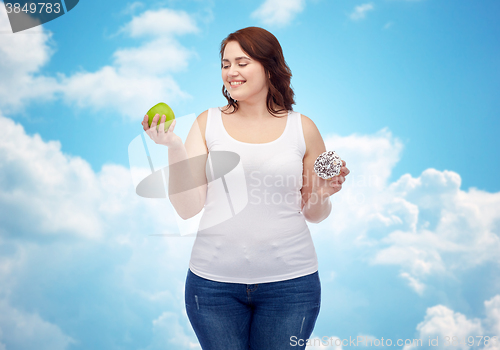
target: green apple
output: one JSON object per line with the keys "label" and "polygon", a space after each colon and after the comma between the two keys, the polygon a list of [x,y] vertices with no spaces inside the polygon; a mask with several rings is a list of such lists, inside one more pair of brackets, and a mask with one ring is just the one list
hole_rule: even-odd
{"label": "green apple", "polygon": [[166,117],[164,129],[166,133],[168,129],[172,123],[175,118],[175,116],[173,110],[166,104],[162,102],[161,102],[152,107],[147,113],[148,117],[148,125],[151,127],[152,122],[155,115],[159,113],[159,118],[157,122],[157,126],[156,129],[159,130],[159,126],[161,122],[162,116],[165,115]]}

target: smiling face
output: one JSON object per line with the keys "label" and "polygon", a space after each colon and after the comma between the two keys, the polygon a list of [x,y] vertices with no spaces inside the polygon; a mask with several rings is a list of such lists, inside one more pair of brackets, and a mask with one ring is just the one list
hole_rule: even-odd
{"label": "smiling face", "polygon": [[262,99],[265,101],[268,93],[268,86],[264,68],[261,63],[253,59],[242,50],[238,42],[234,41],[229,41],[224,50],[224,54],[222,60],[222,79],[225,86],[233,99],[242,102],[244,101],[252,103],[256,102]]}

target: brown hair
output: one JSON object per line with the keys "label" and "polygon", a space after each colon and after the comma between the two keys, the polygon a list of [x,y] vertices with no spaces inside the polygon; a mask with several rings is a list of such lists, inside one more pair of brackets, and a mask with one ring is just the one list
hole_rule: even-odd
{"label": "brown hair", "polygon": [[[280,112],[285,111],[292,110],[292,105],[295,104],[293,90],[291,86],[291,81],[292,73],[285,61],[281,47],[278,41],[274,35],[263,28],[257,27],[247,27],[230,34],[221,42],[220,53],[221,60],[222,60],[225,48],[228,42],[233,41],[238,42],[244,52],[263,65],[269,88],[267,99],[267,108],[270,113],[275,116]],[[231,98],[223,84],[222,92],[228,101],[228,108],[233,107],[232,113],[236,112],[238,108],[238,102]],[[275,110],[273,104],[279,105],[280,109]]]}

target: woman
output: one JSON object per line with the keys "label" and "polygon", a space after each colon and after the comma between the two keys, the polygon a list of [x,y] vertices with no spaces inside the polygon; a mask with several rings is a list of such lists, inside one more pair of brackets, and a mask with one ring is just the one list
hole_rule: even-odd
{"label": "woman", "polygon": [[[180,173],[169,172],[169,197],[177,212],[184,218],[192,217],[205,208],[200,227],[220,211],[227,197],[217,195],[215,181],[206,181],[205,167],[206,155],[210,152],[226,150],[237,153],[244,169],[247,188],[235,188],[226,183],[228,196],[234,200],[244,198],[249,199],[244,209],[218,224],[199,230],[193,248],[186,281],[185,300],[187,314],[203,349],[254,349],[258,350],[303,349],[313,329],[319,312],[321,291],[316,254],[306,221],[317,223],[325,219],[331,211],[330,196],[339,191],[349,171],[344,162],[340,175],[330,180],[321,179],[313,171],[314,160],[326,150],[322,137],[312,120],[292,110],[295,96],[290,85],[291,73],[284,59],[279,41],[271,33],[259,27],[248,27],[231,34],[222,41],[220,50],[223,87],[223,94],[229,103],[223,108],[211,108],[199,115],[184,144],[174,133],[175,120],[165,133],[162,125],[156,132],[159,115],[155,116],[149,129],[146,115],[142,123],[144,129],[155,142],[168,146],[170,165],[204,155],[203,162],[194,162]],[[188,180],[195,184],[201,173],[205,178],[203,185],[174,195],[173,184]]]}

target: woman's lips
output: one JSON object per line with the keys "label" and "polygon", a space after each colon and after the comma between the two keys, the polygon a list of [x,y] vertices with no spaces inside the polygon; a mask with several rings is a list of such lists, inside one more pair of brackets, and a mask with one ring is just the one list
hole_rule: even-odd
{"label": "woman's lips", "polygon": [[243,80],[241,83],[235,84],[234,85],[230,83],[231,90],[232,89],[234,89],[239,87],[245,83]]}

